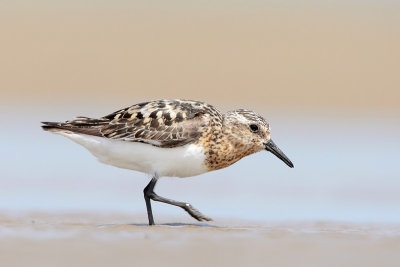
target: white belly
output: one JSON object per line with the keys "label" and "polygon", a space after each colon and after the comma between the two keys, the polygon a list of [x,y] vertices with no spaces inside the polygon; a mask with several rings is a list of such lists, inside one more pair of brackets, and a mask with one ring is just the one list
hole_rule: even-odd
{"label": "white belly", "polygon": [[99,137],[82,134],[78,134],[59,131],[57,133],[67,137],[77,143],[83,146],[87,149],[103,163],[122,168],[134,170],[153,175],[156,174],[160,176],[188,177],[198,175],[207,172],[207,168],[204,164],[205,155],[202,147],[190,144],[175,148],[160,148],[148,144],[133,142],[128,142],[120,141]]}

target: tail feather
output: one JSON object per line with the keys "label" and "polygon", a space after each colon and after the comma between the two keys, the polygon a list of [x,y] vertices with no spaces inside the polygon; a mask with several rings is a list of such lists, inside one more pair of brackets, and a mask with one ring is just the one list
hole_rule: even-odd
{"label": "tail feather", "polygon": [[64,127],[61,125],[64,123],[56,122],[40,122],[44,125],[41,125],[42,129],[46,131],[56,130],[59,129],[57,130],[62,130]]}
{"label": "tail feather", "polygon": [[85,118],[80,117],[75,120],[71,121],[63,122],[40,122],[44,125],[41,125],[42,129],[46,131],[54,132],[58,132],[60,131],[64,132],[79,133],[90,135],[98,136],[102,136],[101,129],[103,125],[107,123],[103,120],[99,119],[95,119]]}

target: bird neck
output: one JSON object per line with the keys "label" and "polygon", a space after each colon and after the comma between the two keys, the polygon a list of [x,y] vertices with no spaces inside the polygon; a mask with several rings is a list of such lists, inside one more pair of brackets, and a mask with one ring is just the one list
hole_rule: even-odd
{"label": "bird neck", "polygon": [[204,135],[202,139],[205,150],[206,162],[209,171],[225,168],[233,164],[245,156],[255,153],[254,147],[250,145],[250,143],[245,141],[246,135],[242,134],[239,126],[229,121],[224,121],[220,127],[212,127],[209,132]]}

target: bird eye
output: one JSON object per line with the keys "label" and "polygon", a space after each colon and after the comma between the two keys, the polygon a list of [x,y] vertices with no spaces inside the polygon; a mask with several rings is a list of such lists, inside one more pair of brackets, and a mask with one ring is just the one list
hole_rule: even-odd
{"label": "bird eye", "polygon": [[258,132],[259,128],[258,125],[254,124],[252,124],[249,126],[251,131],[255,133]]}

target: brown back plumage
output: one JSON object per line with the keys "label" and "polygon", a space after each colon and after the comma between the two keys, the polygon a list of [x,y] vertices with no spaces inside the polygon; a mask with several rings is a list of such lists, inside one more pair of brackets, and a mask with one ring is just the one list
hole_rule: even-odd
{"label": "brown back plumage", "polygon": [[108,138],[116,140],[135,142],[142,142],[161,147],[175,147],[194,142],[200,137],[204,130],[211,122],[211,116],[222,121],[222,117],[219,111],[212,106],[203,102],[186,100],[158,100],[137,104],[117,111],[113,113],[98,119],[94,119],[85,117],[78,117],[74,120],[62,123],[58,122],[43,122],[42,129],[53,131],[66,131]]}

